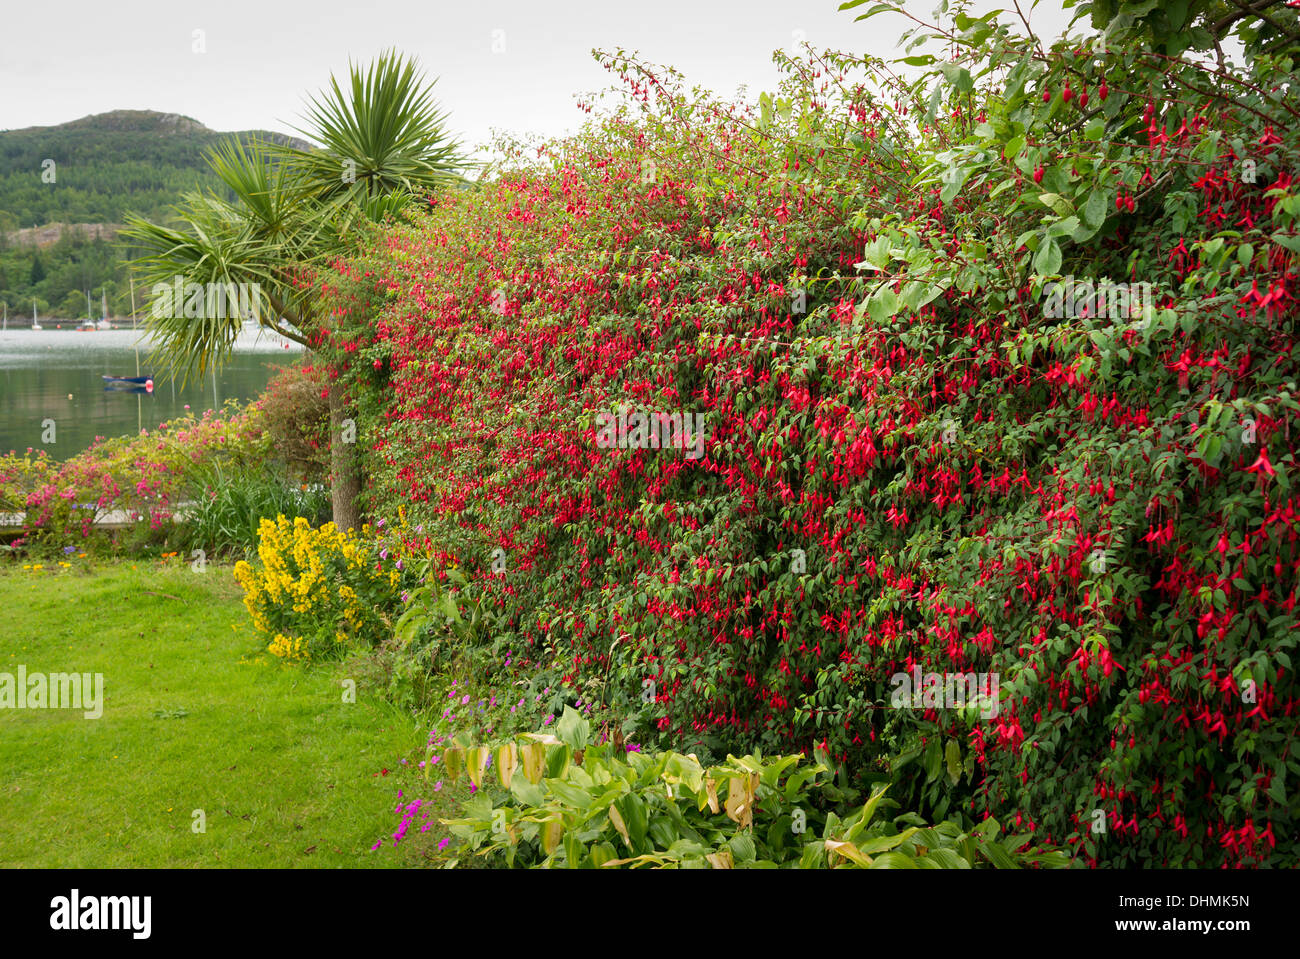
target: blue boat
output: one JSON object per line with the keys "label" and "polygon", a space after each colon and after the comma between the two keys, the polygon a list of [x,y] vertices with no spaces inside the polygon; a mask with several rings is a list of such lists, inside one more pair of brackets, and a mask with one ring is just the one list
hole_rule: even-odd
{"label": "blue boat", "polygon": [[152,376],[121,377],[102,375],[106,389],[125,388],[143,388],[151,392],[153,385]]}

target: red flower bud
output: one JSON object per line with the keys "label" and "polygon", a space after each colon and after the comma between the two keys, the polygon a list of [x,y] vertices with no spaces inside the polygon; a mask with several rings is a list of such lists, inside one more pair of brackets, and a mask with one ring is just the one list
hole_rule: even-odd
{"label": "red flower bud", "polygon": [[1073,92],[1068,84],[1068,82],[1063,91],[1062,96],[1063,102],[1068,103],[1073,97]]}
{"label": "red flower bud", "polygon": [[1050,90],[1044,90],[1042,97],[1043,102],[1046,103],[1050,102],[1051,98]]}
{"label": "red flower bud", "polygon": [[1105,101],[1108,95],[1108,87],[1104,81],[1099,85],[1098,94],[1101,100]]}
{"label": "red flower bud", "polygon": [[1079,106],[1081,110],[1086,107],[1089,100],[1089,96],[1086,90],[1080,94],[1079,101]]}
{"label": "red flower bud", "polygon": [[1041,183],[1044,175],[1044,168],[1040,165],[1033,171],[1033,179],[1036,184]]}

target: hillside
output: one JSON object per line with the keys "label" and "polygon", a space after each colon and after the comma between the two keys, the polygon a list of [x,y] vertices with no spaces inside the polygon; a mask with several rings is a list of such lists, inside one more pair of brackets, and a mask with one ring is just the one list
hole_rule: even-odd
{"label": "hillside", "polygon": [[307,142],[264,131],[217,132],[191,117],[152,111],[123,110],[86,117],[59,125],[0,131],[0,298],[11,311],[29,315],[35,299],[41,314],[73,319],[84,315],[86,289],[98,303],[100,289],[107,290],[111,313],[120,316],[129,312],[129,292],[120,249],[112,241],[128,210],[162,221],[183,193],[203,187],[224,194],[221,184],[208,171],[205,158],[208,149],[233,136],[247,142],[257,137],[307,148]]}
{"label": "hillside", "polygon": [[[78,223],[118,223],[127,209],[152,217],[162,217],[181,192],[214,183],[204,163],[204,151],[232,135],[246,141],[258,137],[284,142],[292,138],[264,131],[216,132],[190,117],[149,111],[120,111],[86,117],[57,126],[35,127],[0,132],[0,228],[9,231],[57,222]],[[53,160],[53,182],[48,182],[49,160]]]}

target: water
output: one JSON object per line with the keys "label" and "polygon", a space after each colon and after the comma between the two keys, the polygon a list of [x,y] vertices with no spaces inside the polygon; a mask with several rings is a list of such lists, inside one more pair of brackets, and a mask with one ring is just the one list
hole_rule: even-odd
{"label": "water", "polygon": [[[292,363],[301,357],[302,347],[262,330],[242,332],[228,361],[214,377],[210,369],[200,380],[195,374],[184,387],[147,363],[150,343],[144,331],[125,330],[78,332],[67,322],[62,330],[51,328],[55,321],[43,321],[46,330],[14,329],[24,318],[9,316],[10,328],[0,333],[0,454],[36,447],[60,461],[88,448],[96,436],[111,437],[149,430],[190,410],[196,417],[208,408],[217,409],[230,398],[244,403],[260,394],[274,373],[274,366]],[[105,389],[101,375],[137,376],[137,344],[139,349],[139,375],[153,375],[153,393]],[[43,420],[55,420],[55,443],[42,444]]]}

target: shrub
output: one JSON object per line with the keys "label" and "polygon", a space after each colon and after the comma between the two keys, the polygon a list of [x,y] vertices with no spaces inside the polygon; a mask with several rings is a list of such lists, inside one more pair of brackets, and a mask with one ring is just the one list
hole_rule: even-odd
{"label": "shrub", "polygon": [[59,464],[41,451],[0,456],[0,511],[25,513],[22,536],[28,546],[56,548],[84,541],[95,531],[95,522],[107,514],[121,511],[145,528],[129,531],[122,539],[139,543],[161,541],[171,530],[172,522],[183,504],[192,477],[198,471],[219,467],[233,473],[253,473],[263,469],[267,447],[260,411],[228,405],[221,413],[206,411],[200,419],[188,414],[137,435],[98,440],[87,450]]}
{"label": "shrub", "polygon": [[235,565],[234,576],[245,591],[244,603],[257,630],[270,638],[268,651],[287,660],[335,658],[353,648],[368,648],[391,636],[392,622],[387,612],[398,605],[401,580],[398,568],[384,569],[378,548],[369,542],[371,529],[342,533],[331,523],[313,528],[305,518],[280,517],[262,520],[259,526],[259,569],[242,560]]}
{"label": "shrub", "polygon": [[[1300,772],[1295,742],[1298,548],[1292,436],[1300,427],[1295,347],[1299,129],[1284,98],[1295,64],[1243,27],[1250,72],[1227,78],[1178,56],[1207,33],[1201,7],[1193,30],[1084,3],[1110,32],[1105,56],[1080,56],[1078,36],[1040,47],[997,20],[954,14],[942,57],[914,56],[936,72],[910,85],[871,86],[890,67],[845,55],[784,62],[787,82],[750,108],[693,96],[669,73],[617,56],[605,62],[633,85],[639,118],[621,110],[531,163],[520,158],[477,191],[438,198],[424,223],[392,229],[376,251],[341,268],[337,341],[356,351],[349,384],[361,397],[376,505],[405,504],[504,627],[491,640],[522,652],[522,669],[561,660],[569,683],[600,683],[610,703],[634,711],[649,688],[660,744],[785,753],[821,744],[859,779],[884,775],[928,817],[996,818],[1099,864],[1228,866],[1292,864],[1300,854],[1300,833],[1288,785]],[[995,712],[890,702],[895,675],[912,672],[1000,676]],[[642,412],[699,415],[704,451],[652,447]],[[1095,296],[1106,279],[1144,291],[1136,297]],[[609,414],[632,410],[641,421],[611,436]],[[1060,293],[1086,277],[1092,292]]]}
{"label": "shrub", "polygon": [[279,368],[256,403],[261,412],[273,455],[286,465],[290,478],[309,484],[324,482],[329,468],[329,413],[326,376],[323,367],[299,364]]}

